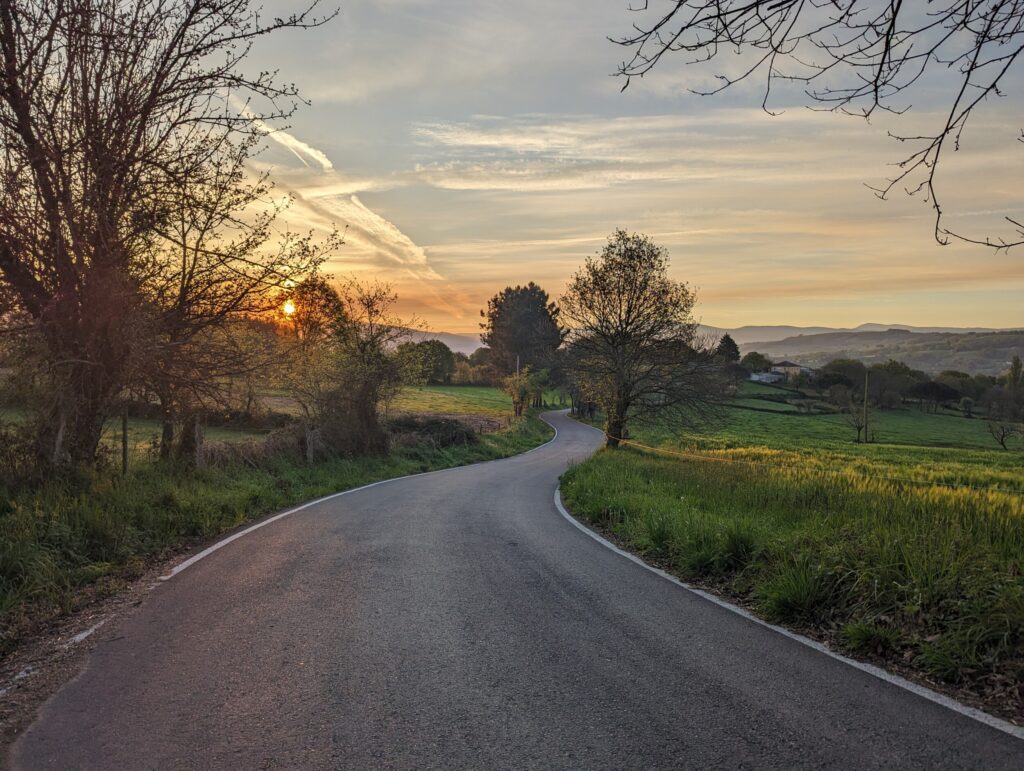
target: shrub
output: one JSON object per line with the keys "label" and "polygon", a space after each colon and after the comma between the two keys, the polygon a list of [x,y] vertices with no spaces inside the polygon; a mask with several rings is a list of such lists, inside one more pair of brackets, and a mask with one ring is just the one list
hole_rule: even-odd
{"label": "shrub", "polygon": [[775,577],[766,584],[761,591],[762,607],[770,619],[780,621],[811,621],[816,619],[832,599],[832,588],[828,579],[819,566],[815,565],[806,557],[798,557],[783,565]]}
{"label": "shrub", "polygon": [[407,415],[393,418],[389,425],[390,432],[400,435],[411,436],[423,443],[436,448],[461,447],[479,444],[479,437],[471,427],[460,421],[447,418]]}
{"label": "shrub", "polygon": [[900,639],[897,631],[890,627],[876,623],[856,622],[845,625],[841,632],[841,637],[844,643],[852,650],[863,653],[873,653],[879,655],[884,655],[896,649]]}

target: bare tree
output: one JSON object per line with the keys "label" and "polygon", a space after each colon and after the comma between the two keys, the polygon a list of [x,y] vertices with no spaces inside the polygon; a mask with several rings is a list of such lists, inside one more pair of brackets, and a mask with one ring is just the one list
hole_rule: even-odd
{"label": "bare tree", "polygon": [[1002,388],[998,387],[994,388],[988,397],[986,427],[991,436],[1003,450],[1007,450],[1009,441],[1015,437],[1024,434],[1024,426],[1020,423],[1021,409],[1016,392],[1011,386]]}
{"label": "bare tree", "polygon": [[713,342],[697,340],[697,325],[691,314],[697,297],[687,285],[667,278],[668,253],[647,237],[616,230],[599,256],[588,258],[584,267],[575,275],[560,302],[562,317],[570,325],[567,368],[586,398],[599,404],[606,417],[607,447],[617,447],[631,421],[654,421],[675,426],[694,425],[713,417],[725,391],[721,364],[715,354]]}
{"label": "bare tree", "polygon": [[872,416],[873,411],[865,401],[857,401],[848,393],[843,415],[844,421],[848,426],[856,431],[856,443],[869,443],[871,439],[867,432]]}
{"label": "bare tree", "polygon": [[680,53],[688,65],[709,62],[731,52],[744,57],[736,74],[720,74],[718,87],[698,93],[716,93],[759,72],[766,80],[763,106],[768,112],[773,88],[787,82],[800,84],[815,105],[868,118],[880,110],[898,115],[908,110],[916,85],[936,93],[930,75],[943,73],[954,82],[943,90],[945,101],[939,121],[931,131],[893,136],[914,149],[898,164],[898,173],[876,192],[882,199],[898,188],[926,196],[936,212],[935,237],[942,244],[953,238],[1003,249],[1024,243],[1022,219],[1006,218],[1016,232],[1012,237],[978,236],[954,232],[946,227],[936,178],[944,154],[960,148],[963,133],[974,110],[991,98],[1002,96],[1001,87],[1024,50],[1024,2],[1017,0],[931,3],[896,0],[836,0],[827,3],[798,0],[671,0],[663,12],[650,11],[646,0],[637,11],[648,14],[643,23],[634,24],[634,33],[614,41],[633,49],[632,57],[621,65],[620,73],[627,80],[647,74],[668,54]]}
{"label": "bare tree", "polygon": [[212,160],[232,153],[239,142],[265,134],[268,123],[288,115],[295,108],[295,88],[276,84],[272,72],[246,76],[241,69],[253,41],[277,30],[321,24],[310,9],[279,19],[265,20],[243,0],[0,0],[0,244],[0,282],[31,321],[41,342],[52,394],[39,436],[40,458],[50,463],[92,461],[107,413],[130,376],[139,354],[149,343],[143,287],[152,277],[154,252],[175,210],[174,191],[184,190]]}
{"label": "bare tree", "polygon": [[1008,450],[1008,441],[1020,433],[1020,427],[1018,424],[996,419],[987,420],[986,426],[990,434],[1003,450]]}
{"label": "bare tree", "polygon": [[406,369],[397,351],[397,346],[411,335],[409,325],[391,316],[391,309],[397,298],[387,285],[347,282],[337,290],[319,276],[298,285],[294,295],[294,311],[290,322],[296,341],[281,362],[283,381],[302,406],[307,424],[307,453],[311,453],[312,435],[315,431],[330,451],[357,454],[384,452],[387,448],[387,437],[380,420],[380,414],[403,386]]}
{"label": "bare tree", "polygon": [[286,291],[317,269],[326,255],[341,242],[337,234],[316,242],[311,235],[279,234],[276,245],[271,243],[274,220],[284,204],[264,205],[271,187],[265,175],[249,182],[245,166],[257,140],[251,136],[235,147],[222,146],[222,153],[166,193],[168,215],[158,223],[159,238],[141,289],[151,316],[152,341],[138,375],[159,400],[162,415],[161,458],[169,456],[176,421],[196,406],[225,406],[236,384],[258,371],[269,368],[274,349],[271,336],[260,333],[260,319],[280,310]]}

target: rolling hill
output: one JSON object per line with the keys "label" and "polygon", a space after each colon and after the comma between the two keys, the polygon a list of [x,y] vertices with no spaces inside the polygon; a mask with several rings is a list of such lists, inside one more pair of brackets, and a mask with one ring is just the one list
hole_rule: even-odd
{"label": "rolling hill", "polygon": [[704,334],[719,336],[727,332],[739,345],[754,344],[762,345],[767,342],[776,342],[799,336],[814,336],[831,333],[883,332],[893,329],[908,331],[916,333],[944,333],[959,334],[1004,331],[992,328],[960,327],[923,327],[901,324],[865,323],[853,328],[839,328],[823,326],[804,327],[789,325],[764,325],[744,326],[732,329],[702,325],[701,330]]}
{"label": "rolling hill", "polygon": [[883,330],[849,330],[797,335],[778,340],[763,340],[740,343],[741,352],[757,351],[775,360],[792,359],[808,366],[819,366],[834,358],[856,358],[869,364],[894,359],[902,361],[913,368],[932,373],[952,369],[975,373],[999,374],[1005,370],[1014,354],[1024,355],[1024,331],[920,331],[904,328],[891,328]]}

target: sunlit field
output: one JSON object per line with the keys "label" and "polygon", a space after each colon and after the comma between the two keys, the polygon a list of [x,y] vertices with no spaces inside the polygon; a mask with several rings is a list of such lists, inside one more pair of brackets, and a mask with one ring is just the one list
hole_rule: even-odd
{"label": "sunlit field", "polygon": [[633,430],[634,440],[662,449],[662,454],[628,447],[602,453],[565,474],[562,495],[573,510],[585,519],[607,529],[686,578],[707,582],[752,604],[769,619],[811,629],[853,652],[886,657],[934,677],[1010,694],[1024,676],[1024,477],[1021,452],[987,449],[984,421],[908,410],[876,413],[878,444],[858,445],[840,416],[784,414],[733,407],[722,426],[699,433],[673,434],[659,429]]}
{"label": "sunlit field", "polygon": [[424,386],[406,388],[389,404],[389,412],[424,412],[446,414],[480,415],[498,418],[508,418],[512,413],[512,406],[509,396],[503,393],[499,389],[485,386]]}

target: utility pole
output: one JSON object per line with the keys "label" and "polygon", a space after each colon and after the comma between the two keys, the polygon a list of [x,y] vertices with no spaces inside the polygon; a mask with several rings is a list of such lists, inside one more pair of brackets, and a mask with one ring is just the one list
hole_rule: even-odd
{"label": "utility pole", "polygon": [[869,372],[866,367],[865,371],[864,392],[863,406],[864,440],[865,443],[869,443],[869,435],[868,430],[869,426],[868,411],[868,382]]}
{"label": "utility pole", "polygon": [[516,363],[516,374],[518,377],[520,370],[520,356],[517,352]]}

